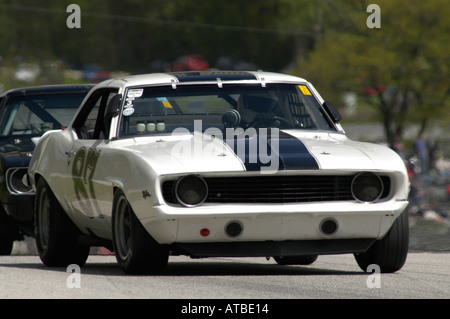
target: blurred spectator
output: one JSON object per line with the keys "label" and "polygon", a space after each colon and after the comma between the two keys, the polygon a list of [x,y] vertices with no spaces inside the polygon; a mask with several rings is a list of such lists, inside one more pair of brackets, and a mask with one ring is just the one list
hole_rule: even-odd
{"label": "blurred spectator", "polygon": [[404,145],[402,141],[401,140],[400,136],[396,135],[394,139],[393,148],[396,153],[403,159],[401,160],[405,160],[404,153]]}
{"label": "blurred spectator", "polygon": [[427,143],[426,139],[426,135],[425,133],[421,133],[415,142],[415,149],[419,158],[420,166],[420,174],[424,174],[427,172],[428,168],[428,163],[429,157]]}
{"label": "blurred spectator", "polygon": [[429,169],[434,169],[437,158],[438,149],[437,144],[433,139],[429,138],[427,141],[428,157],[428,161]]}

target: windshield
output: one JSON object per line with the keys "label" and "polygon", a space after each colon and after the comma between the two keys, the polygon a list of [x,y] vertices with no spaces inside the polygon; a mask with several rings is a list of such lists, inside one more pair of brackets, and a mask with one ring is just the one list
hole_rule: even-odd
{"label": "windshield", "polygon": [[213,127],[222,130],[229,128],[269,128],[337,131],[326,115],[318,102],[305,85],[267,84],[266,86],[256,85],[225,85],[221,88],[216,85],[200,86],[199,85],[170,87],[145,87],[128,89],[125,96],[125,100],[120,119],[119,137],[130,136],[142,134],[165,134],[170,133],[179,128],[187,129],[191,132],[198,129],[200,120],[202,132]]}
{"label": "windshield", "polygon": [[69,125],[74,115],[82,101],[86,93],[66,93],[62,94],[50,94],[19,96],[13,96],[9,98],[7,103],[3,109],[0,121],[0,135],[41,135],[48,130],[65,128]]}

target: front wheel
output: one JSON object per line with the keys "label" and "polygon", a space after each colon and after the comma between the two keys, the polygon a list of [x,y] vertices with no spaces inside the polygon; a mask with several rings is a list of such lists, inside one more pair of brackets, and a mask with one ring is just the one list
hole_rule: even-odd
{"label": "front wheel", "polygon": [[409,239],[409,234],[408,215],[406,211],[398,217],[387,234],[380,240],[378,240],[371,246],[367,252],[363,253],[355,254],[355,258],[359,266],[363,271],[367,272],[368,266],[372,264],[379,265],[381,273],[392,273],[401,269],[406,261],[408,251]]}
{"label": "front wheel", "polygon": [[151,237],[137,218],[122,191],[117,190],[114,195],[112,218],[113,245],[116,258],[118,262],[126,274],[143,274],[160,273],[167,267],[168,261],[168,251],[163,246],[159,244]]}
{"label": "front wheel", "polygon": [[80,233],[79,231],[66,214],[60,205],[47,183],[42,178],[38,181],[35,202],[35,233],[36,245],[40,258],[45,265],[52,267],[65,267],[71,264],[84,265],[89,255],[89,246],[82,246],[78,245],[77,240]]}

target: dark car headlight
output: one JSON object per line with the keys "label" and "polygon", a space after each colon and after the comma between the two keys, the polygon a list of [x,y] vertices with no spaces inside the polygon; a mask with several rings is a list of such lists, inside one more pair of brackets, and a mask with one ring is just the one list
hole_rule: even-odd
{"label": "dark car headlight", "polygon": [[381,196],[383,192],[383,183],[380,177],[373,173],[366,172],[356,175],[353,179],[351,185],[351,191],[353,196],[357,201],[364,202],[368,203],[377,201]]}
{"label": "dark car headlight", "polygon": [[19,167],[21,168],[9,168],[6,173],[6,183],[8,191],[13,195],[28,195],[33,194],[33,190],[31,186],[23,183],[24,176],[27,174],[27,168]]}
{"label": "dark car headlight", "polygon": [[208,187],[204,179],[196,175],[186,175],[177,180],[175,187],[175,195],[178,202],[183,205],[189,207],[197,206],[202,204],[206,199],[208,195]]}

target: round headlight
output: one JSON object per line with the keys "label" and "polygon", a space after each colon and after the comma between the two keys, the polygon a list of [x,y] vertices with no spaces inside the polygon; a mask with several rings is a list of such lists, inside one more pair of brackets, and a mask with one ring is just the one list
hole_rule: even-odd
{"label": "round headlight", "polygon": [[175,195],[179,203],[185,206],[191,207],[200,205],[206,200],[208,193],[208,188],[206,183],[203,178],[195,175],[188,175],[180,178],[177,182],[175,186]]}
{"label": "round headlight", "polygon": [[351,187],[351,191],[353,196],[357,201],[364,202],[373,202],[379,199],[383,192],[383,184],[381,178],[375,174],[367,172],[361,173],[355,176],[352,182]]}
{"label": "round headlight", "polygon": [[27,184],[24,183],[24,179],[26,180],[27,169],[25,168],[11,168],[7,170],[6,175],[6,181],[8,190],[12,193],[17,195],[18,194],[31,194],[33,191],[32,187],[27,183]]}

